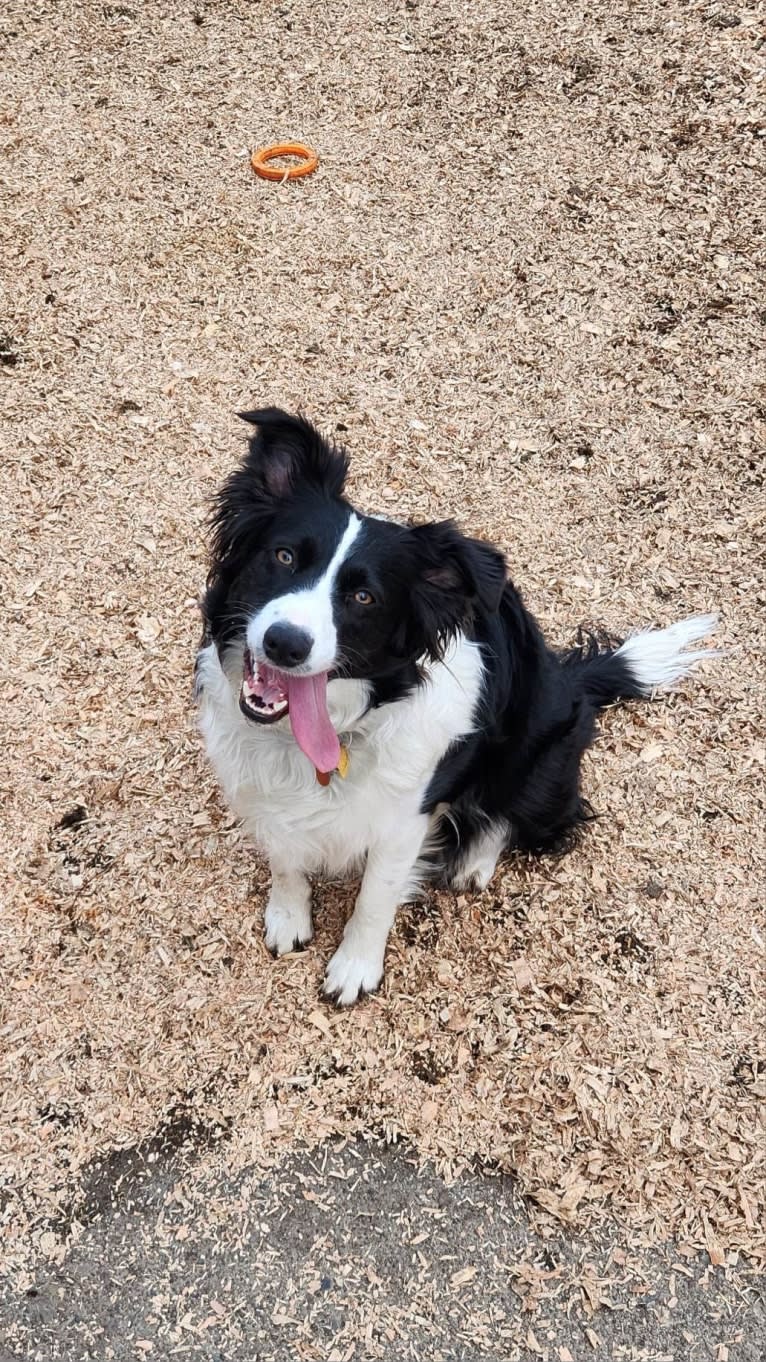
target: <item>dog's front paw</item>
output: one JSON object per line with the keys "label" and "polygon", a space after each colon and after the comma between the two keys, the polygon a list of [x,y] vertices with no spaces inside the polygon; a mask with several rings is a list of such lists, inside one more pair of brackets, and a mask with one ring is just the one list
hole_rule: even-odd
{"label": "dog's front paw", "polygon": [[285,904],[273,898],[268,903],[265,914],[265,945],[276,957],[303,948],[311,941],[313,934],[312,920],[310,907],[292,904]]}
{"label": "dog's front paw", "polygon": [[350,1006],[366,994],[374,992],[380,985],[384,970],[382,957],[366,955],[356,948],[352,940],[344,940],[328,964],[323,985],[323,993],[339,1006]]}

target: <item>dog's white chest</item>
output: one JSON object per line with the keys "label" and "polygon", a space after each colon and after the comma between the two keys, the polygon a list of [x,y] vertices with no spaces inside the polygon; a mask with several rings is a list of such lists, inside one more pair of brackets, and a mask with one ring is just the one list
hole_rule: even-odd
{"label": "dog's white chest", "polygon": [[434,669],[431,681],[408,698],[368,712],[367,685],[347,680],[333,683],[328,695],[331,717],[349,756],[345,780],[335,772],[326,786],[319,784],[312,764],[295,743],[287,719],[272,726],[255,726],[239,710],[237,676],[227,677],[212,645],[199,654],[197,671],[201,727],[207,750],[229,802],[257,844],[269,855],[291,853],[306,868],[339,874],[353,870],[363,859],[370,845],[396,830],[397,822],[416,816],[436,766],[455,738],[470,731],[478,696],[482,666],[478,648],[460,639],[444,664]]}

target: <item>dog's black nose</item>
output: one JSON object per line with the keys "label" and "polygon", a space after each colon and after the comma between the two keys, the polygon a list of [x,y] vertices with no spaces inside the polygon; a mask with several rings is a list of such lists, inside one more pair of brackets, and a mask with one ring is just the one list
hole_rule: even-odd
{"label": "dog's black nose", "polygon": [[286,668],[298,666],[306,660],[313,645],[313,640],[307,632],[288,623],[275,623],[268,628],[263,639],[263,649],[268,659],[277,667]]}

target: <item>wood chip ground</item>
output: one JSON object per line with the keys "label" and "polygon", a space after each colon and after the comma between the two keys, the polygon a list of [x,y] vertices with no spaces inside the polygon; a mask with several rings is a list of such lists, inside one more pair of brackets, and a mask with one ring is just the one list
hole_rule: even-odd
{"label": "wood chip ground", "polygon": [[[563,5],[411,0],[395,5],[218,2],[108,4],[11,0],[3,9],[0,381],[3,759],[0,784],[4,815],[0,1069],[0,1196],[5,1266],[19,1274],[37,1255],[65,1252],[52,1228],[75,1208],[82,1171],[96,1158],[148,1138],[178,1113],[223,1134],[202,1160],[258,1170],[330,1136],[399,1135],[451,1178],[471,1166],[513,1170],[540,1226],[594,1227],[611,1214],[634,1242],[676,1235],[682,1253],[702,1247],[713,1264],[764,1254],[764,503],[763,8],[692,3]],[[513,574],[553,642],[571,644],[581,624],[615,633],[718,609],[726,655],[671,697],[608,712],[583,777],[599,818],[569,858],[509,865],[480,896],[434,894],[398,915],[382,995],[342,1016],[318,1001],[318,984],[353,900],[353,885],[320,885],[313,948],[274,964],[260,940],[266,874],[225,810],[201,754],[189,698],[209,496],[244,448],[236,410],[271,401],[303,410],[353,451],[352,495],[365,507],[421,518],[450,516],[506,549]],[[295,137],[319,149],[318,173],[293,185],[263,184],[249,172],[251,148]]]}

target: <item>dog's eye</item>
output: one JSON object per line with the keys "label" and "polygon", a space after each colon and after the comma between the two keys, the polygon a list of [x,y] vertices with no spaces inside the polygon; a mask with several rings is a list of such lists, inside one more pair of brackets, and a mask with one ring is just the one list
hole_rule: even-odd
{"label": "dog's eye", "polygon": [[294,556],[293,551],[285,547],[280,547],[275,550],[275,556],[278,562],[284,566],[292,566],[294,563]]}
{"label": "dog's eye", "polygon": [[354,594],[354,598],[355,602],[363,606],[373,605],[375,602],[373,595],[368,591],[364,589],[359,589]]}

